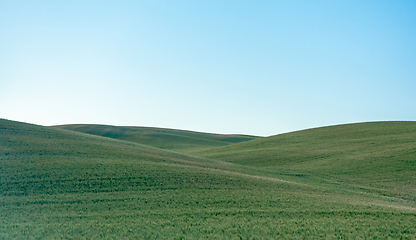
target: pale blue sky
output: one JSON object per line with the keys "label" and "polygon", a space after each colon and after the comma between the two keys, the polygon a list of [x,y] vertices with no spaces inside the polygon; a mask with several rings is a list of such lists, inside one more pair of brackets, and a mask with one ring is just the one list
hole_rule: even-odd
{"label": "pale blue sky", "polygon": [[44,125],[83,123],[163,127],[220,133],[240,133],[266,136],[296,130],[321,126],[354,122],[396,120],[416,120],[416,1],[363,1],[354,1],[0,1],[0,118],[10,119]]}

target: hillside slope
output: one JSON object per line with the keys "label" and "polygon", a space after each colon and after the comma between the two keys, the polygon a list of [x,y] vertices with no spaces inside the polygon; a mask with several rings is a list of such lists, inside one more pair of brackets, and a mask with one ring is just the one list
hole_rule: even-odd
{"label": "hillside slope", "polygon": [[0,239],[190,239],[227,239],[234,238],[247,239],[262,238],[269,239],[284,238],[288,239],[311,238],[323,239],[346,238],[414,238],[416,234],[416,209],[413,201],[385,198],[377,194],[364,194],[359,191],[345,191],[341,188],[297,183],[263,175],[256,167],[246,167],[236,164],[196,157],[134,143],[60,129],[27,124],[0,119]]}
{"label": "hillside slope", "polygon": [[[220,162],[197,158],[144,145],[65,130],[22,123],[0,119],[0,223],[0,239],[43,238],[53,239],[62,238],[119,238],[123,239],[140,238],[179,238],[184,235],[193,238],[206,235],[213,226],[217,231],[213,236],[223,236],[237,230],[227,216],[217,216],[219,212],[228,210],[236,214],[240,206],[255,211],[256,196],[252,190],[259,181],[250,177],[209,167],[222,167]],[[204,223],[208,216],[211,220],[209,224]],[[252,192],[252,197],[245,197],[248,192]],[[243,216],[241,224],[246,223]],[[282,184],[273,184],[277,187]]]}
{"label": "hillside slope", "polygon": [[197,150],[205,149],[213,147],[229,145],[229,144],[252,140],[258,138],[257,136],[237,135],[226,135],[205,133],[181,130],[157,128],[145,127],[125,127],[119,126],[99,125],[77,124],[72,125],[64,125],[54,126],[54,127],[101,136],[134,142],[143,144],[164,149],[167,149],[179,152],[184,152],[188,153]]}
{"label": "hillside slope", "polygon": [[344,182],[361,187],[368,191],[378,191],[389,196],[402,197],[416,200],[416,122],[372,122],[324,127],[283,134],[218,148],[197,152],[195,155],[236,163],[256,168],[273,174],[298,176],[305,181],[311,181],[313,177],[318,177],[318,181],[325,181],[335,183]]}
{"label": "hillside slope", "polygon": [[[164,172],[170,166],[176,165],[180,166],[184,165],[201,166],[218,165],[216,161],[211,161],[207,159],[201,159],[165,150],[126,141],[122,141],[70,131],[4,120],[0,120],[0,155],[2,163],[0,171],[1,193],[8,195],[25,195],[33,193],[84,192],[94,192],[109,191],[109,187],[114,188],[110,191],[116,190],[120,187],[128,189],[130,185],[138,185],[137,180],[147,186],[150,180],[145,183],[137,177],[153,167],[158,166],[159,172]],[[105,186],[110,178],[113,185]]]}

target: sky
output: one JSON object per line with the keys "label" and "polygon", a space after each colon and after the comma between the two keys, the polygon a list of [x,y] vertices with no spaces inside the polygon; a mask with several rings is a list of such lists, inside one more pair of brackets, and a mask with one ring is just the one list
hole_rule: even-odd
{"label": "sky", "polygon": [[43,125],[73,124],[77,123],[159,127],[228,134],[233,133],[267,136],[293,131],[323,126],[368,121],[416,121],[416,1],[352,1],[226,1],[222,0],[198,1],[83,1],[0,1],[0,118]]}

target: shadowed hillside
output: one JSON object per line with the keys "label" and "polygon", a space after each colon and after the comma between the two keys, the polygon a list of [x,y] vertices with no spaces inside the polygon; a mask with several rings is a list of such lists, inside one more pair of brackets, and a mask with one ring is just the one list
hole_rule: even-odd
{"label": "shadowed hillside", "polygon": [[124,127],[104,125],[88,125],[77,124],[73,125],[66,125],[54,126],[54,127],[101,136],[134,142],[165,149],[181,152],[189,152],[213,147],[229,145],[230,144],[252,140],[258,138],[254,136],[240,135],[227,135],[204,133],[180,130],[158,128],[142,127]]}
{"label": "shadowed hillside", "polygon": [[273,136],[252,141],[198,152],[195,155],[236,163],[260,169],[266,172],[283,175],[295,175],[307,181],[317,177],[321,180],[334,183],[344,182],[361,187],[367,191],[377,191],[390,196],[401,197],[416,200],[416,122],[372,122],[325,127],[306,130]]}

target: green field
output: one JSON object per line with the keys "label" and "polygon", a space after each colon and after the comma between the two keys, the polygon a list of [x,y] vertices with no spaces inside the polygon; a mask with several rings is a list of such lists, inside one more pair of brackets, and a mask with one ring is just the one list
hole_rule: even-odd
{"label": "green field", "polygon": [[416,237],[415,167],[416,155],[416,122],[387,122],[344,125],[313,129],[262,138],[236,135],[230,136],[196,133],[176,130],[160,129],[86,125],[75,127],[45,127],[0,119],[0,239],[7,239],[254,239],[401,239],[412,239]]}

